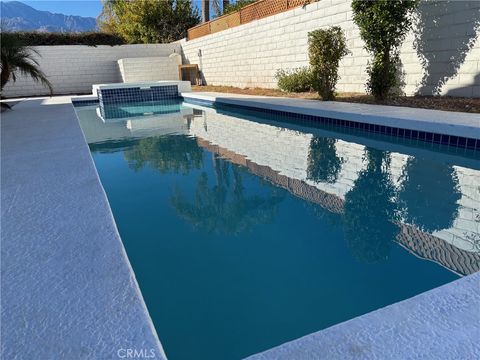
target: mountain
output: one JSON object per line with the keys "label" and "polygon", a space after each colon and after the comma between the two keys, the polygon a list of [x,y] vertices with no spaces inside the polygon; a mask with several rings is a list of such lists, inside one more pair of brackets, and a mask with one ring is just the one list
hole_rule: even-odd
{"label": "mountain", "polygon": [[37,10],[23,3],[16,1],[3,2],[0,2],[1,20],[1,26],[2,30],[13,31],[30,31],[53,32],[75,32],[92,31],[96,29],[96,19],[92,17],[86,17],[67,15]]}

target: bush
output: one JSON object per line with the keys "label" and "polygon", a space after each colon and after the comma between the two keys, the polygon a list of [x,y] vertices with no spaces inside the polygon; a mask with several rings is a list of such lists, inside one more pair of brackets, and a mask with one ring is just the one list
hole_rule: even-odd
{"label": "bush", "polygon": [[223,15],[238,11],[239,10],[244,7],[257,1],[258,0],[238,0],[234,3],[229,3],[225,8],[223,12]]}
{"label": "bush", "polygon": [[104,45],[108,45],[112,46],[117,45],[121,45],[126,43],[121,37],[112,34],[97,32],[73,33],[24,32],[2,32],[1,35],[2,41],[6,39],[18,42],[25,46],[61,45],[86,45],[91,46]]}
{"label": "bush", "polygon": [[312,82],[313,88],[317,91],[323,100],[333,100],[335,97],[335,87],[339,78],[338,73],[339,60],[349,53],[346,44],[345,36],[340,27],[335,26],[327,29],[316,30],[308,34],[310,63],[312,71]]}
{"label": "bush", "polygon": [[310,69],[306,67],[289,70],[285,70],[281,69],[276,71],[275,77],[277,80],[279,88],[284,91],[291,92],[306,92],[312,90],[312,75]]}
{"label": "bush", "polygon": [[404,87],[405,83],[404,77],[405,75],[402,69],[402,64],[398,54],[394,54],[390,59],[388,64],[383,64],[381,56],[376,56],[371,64],[368,64],[367,69],[367,73],[369,77],[366,84],[367,92],[374,95],[375,99],[379,101],[385,100],[386,98],[404,95],[402,88]]}
{"label": "bush", "polygon": [[367,90],[378,100],[382,100],[388,97],[391,93],[392,89],[399,85],[397,69],[400,62],[399,55],[399,48],[412,25],[412,14],[417,5],[418,0],[398,0],[394,1],[386,0],[371,1],[357,0],[352,1],[353,16],[354,22],[360,27],[360,34],[365,43],[365,49],[373,55],[373,60],[369,65],[367,69],[369,77],[367,84]]}

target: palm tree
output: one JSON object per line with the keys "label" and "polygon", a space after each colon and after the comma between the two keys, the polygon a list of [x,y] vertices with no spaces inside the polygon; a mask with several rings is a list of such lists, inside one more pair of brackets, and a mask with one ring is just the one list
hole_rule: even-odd
{"label": "palm tree", "polygon": [[202,18],[202,22],[208,22],[210,19],[210,1],[208,0],[201,0]]}
{"label": "palm tree", "polygon": [[269,223],[275,218],[279,205],[284,198],[286,192],[275,188],[262,180],[259,181],[259,189],[265,190],[260,194],[255,194],[253,187],[244,187],[244,177],[248,176],[246,170],[224,160],[216,155],[212,155],[215,183],[211,186],[207,172],[202,172],[198,179],[194,196],[186,196],[178,186],[171,199],[171,203],[180,216],[192,224],[194,228],[210,233],[236,235],[248,231],[258,224]]}
{"label": "palm tree", "polygon": [[221,0],[223,1],[217,0],[212,0],[212,7],[214,11],[216,17],[222,16],[225,12],[226,7],[229,5],[229,0]]}
{"label": "palm tree", "polygon": [[147,166],[157,170],[163,174],[170,172],[186,174],[195,169],[200,169],[203,165],[203,149],[198,146],[195,139],[184,135],[171,135],[167,136],[160,136],[147,138],[139,140],[137,145],[125,149],[124,156],[131,168],[137,171]]}
{"label": "palm tree", "polygon": [[202,12],[202,22],[206,22],[210,20],[210,3],[211,1],[211,6],[214,12],[216,17],[218,17],[224,14],[226,7],[230,4],[229,0],[222,0],[220,3],[220,0],[202,0],[201,4]]}
{"label": "palm tree", "polygon": [[51,94],[54,92],[51,84],[39,67],[37,60],[32,56],[39,53],[36,50],[28,46],[22,45],[19,41],[8,36],[2,36],[1,47],[1,77],[1,91],[11,78],[15,83],[18,73],[31,77],[34,81],[39,82],[48,88]]}

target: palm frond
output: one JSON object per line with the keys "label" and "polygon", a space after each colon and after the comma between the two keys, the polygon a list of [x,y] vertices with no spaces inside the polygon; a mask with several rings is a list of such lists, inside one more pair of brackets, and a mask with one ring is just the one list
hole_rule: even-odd
{"label": "palm frond", "polygon": [[16,67],[19,72],[24,76],[30,76],[34,81],[42,83],[46,87],[47,87],[52,95],[53,89],[52,85],[45,75],[42,70],[41,70],[34,64],[30,62],[30,59],[24,59],[26,60],[17,62]]}
{"label": "palm frond", "polygon": [[2,77],[2,89],[6,82],[10,78],[15,82],[17,78],[17,72],[20,72],[22,75],[31,77],[34,81],[39,82],[49,89],[51,95],[53,92],[53,88],[46,76],[40,68],[37,58],[41,56],[38,51],[32,47],[26,46],[11,38],[8,37],[2,40],[0,48],[0,67],[2,71],[7,71],[6,81]]}
{"label": "palm frond", "polygon": [[220,4],[220,0],[212,0],[211,3],[213,5],[211,5],[216,16],[217,17],[221,16],[222,14],[222,9]]}

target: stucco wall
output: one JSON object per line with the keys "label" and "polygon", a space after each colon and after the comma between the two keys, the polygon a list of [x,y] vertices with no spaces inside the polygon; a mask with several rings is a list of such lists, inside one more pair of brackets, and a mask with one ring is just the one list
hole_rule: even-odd
{"label": "stucco wall", "polygon": [[[206,83],[214,85],[226,85],[244,87],[260,87],[273,88],[277,86],[274,76],[277,69],[287,69],[308,65],[307,33],[313,30],[335,25],[340,26],[345,32],[351,54],[344,58],[340,67],[341,78],[337,86],[337,91],[364,92],[367,78],[365,70],[370,56],[363,48],[364,44],[352,19],[351,0],[321,0],[315,3],[273,16],[190,41],[182,41],[182,49],[186,62],[200,64]],[[401,49],[401,55],[406,85],[403,90],[408,94],[419,93],[430,94],[437,91],[447,95],[480,97],[480,41],[475,40],[479,37],[480,11],[480,1],[433,1],[420,3],[416,16],[415,30],[408,35]],[[202,54],[200,59],[198,55],[200,49]]]}
{"label": "stucco wall", "polygon": [[[152,57],[162,57],[181,52],[179,44],[150,44],[144,45],[101,46],[93,47],[79,45],[57,46],[41,46],[35,47],[40,56],[36,56],[40,66],[54,87],[54,94],[91,93],[92,84],[111,83],[117,83],[122,81],[117,61],[123,58]],[[15,83],[11,82],[7,84],[2,95],[8,97],[21,96],[44,95],[48,94],[48,90],[40,84],[34,82],[29,78],[19,77]]]}
{"label": "stucco wall", "polygon": [[177,53],[169,56],[155,57],[127,58],[118,60],[118,64],[122,79],[125,83],[146,81],[169,80],[179,80],[178,66],[182,63],[181,55]]}

